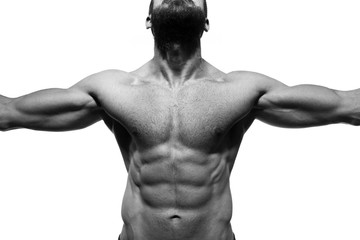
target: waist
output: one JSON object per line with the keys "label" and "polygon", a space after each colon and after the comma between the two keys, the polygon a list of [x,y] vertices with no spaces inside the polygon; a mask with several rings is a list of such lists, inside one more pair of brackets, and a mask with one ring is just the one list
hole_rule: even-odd
{"label": "waist", "polygon": [[137,187],[132,184],[130,178],[125,192],[122,209],[122,216],[127,232],[137,228],[137,230],[132,233],[138,236],[130,239],[144,239],[148,240],[157,239],[167,239],[171,240],[178,239],[213,239],[215,240],[228,238],[213,238],[217,234],[225,232],[231,232],[230,222],[232,214],[232,202],[229,185],[220,192],[215,193],[211,187],[203,187],[195,188],[191,190],[189,186],[182,186],[184,192],[179,193],[179,186],[176,186],[176,191],[174,191],[174,186],[164,184],[161,190],[153,186],[146,190]]}

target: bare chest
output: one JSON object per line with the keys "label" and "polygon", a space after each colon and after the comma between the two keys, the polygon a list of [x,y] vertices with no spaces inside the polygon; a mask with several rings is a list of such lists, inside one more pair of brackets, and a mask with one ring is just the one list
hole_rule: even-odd
{"label": "bare chest", "polygon": [[196,148],[204,148],[212,147],[218,143],[235,123],[247,114],[251,107],[252,102],[250,96],[244,96],[240,97],[232,92],[230,87],[220,84],[198,84],[193,86],[189,86],[176,90],[172,90],[157,86],[148,85],[132,86],[125,90],[114,91],[114,94],[109,94],[103,100],[105,109],[111,117],[125,127],[129,133],[139,145],[149,146],[171,141],[178,142],[185,146]]}

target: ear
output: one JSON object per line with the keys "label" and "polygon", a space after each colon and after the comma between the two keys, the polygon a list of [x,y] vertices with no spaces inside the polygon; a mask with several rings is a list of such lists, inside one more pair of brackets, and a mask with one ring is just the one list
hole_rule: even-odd
{"label": "ear", "polygon": [[206,19],[205,22],[204,31],[207,32],[208,32],[210,28],[210,24],[208,19]]}
{"label": "ear", "polygon": [[151,15],[149,15],[146,19],[146,29],[148,29],[152,27],[151,19]]}

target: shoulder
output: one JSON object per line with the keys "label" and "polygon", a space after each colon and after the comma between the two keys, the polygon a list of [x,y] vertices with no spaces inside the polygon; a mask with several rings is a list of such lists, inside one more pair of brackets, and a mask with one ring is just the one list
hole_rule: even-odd
{"label": "shoulder", "polygon": [[127,72],[119,70],[113,69],[108,69],[110,70],[106,70],[92,74],[86,77],[77,83],[72,87],[77,89],[89,92],[93,92],[100,89],[105,88],[113,87],[116,85],[129,85],[134,81],[132,75]]}
{"label": "shoulder", "polygon": [[116,82],[123,84],[130,84],[132,80],[131,75],[127,72],[119,70],[113,69],[108,69],[110,70],[106,70],[90,75],[79,82],[79,83],[86,84],[97,84],[102,83],[100,84]]}
{"label": "shoulder", "polygon": [[270,91],[276,88],[281,86],[285,86],[284,84],[275,79],[263,74],[255,72],[249,71],[234,71],[232,72],[231,72],[226,75],[226,79],[227,81],[232,83],[235,85],[239,85],[243,87],[250,87],[262,93],[265,93]]}
{"label": "shoulder", "polygon": [[233,82],[239,82],[243,81],[248,82],[246,81],[251,81],[254,83],[269,81],[270,77],[260,73],[249,71],[234,71],[227,74],[226,77],[227,80]]}

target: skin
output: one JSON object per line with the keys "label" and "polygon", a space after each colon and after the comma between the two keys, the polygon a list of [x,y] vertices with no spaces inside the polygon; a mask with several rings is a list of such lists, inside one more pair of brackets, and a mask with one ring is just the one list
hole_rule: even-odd
{"label": "skin", "polygon": [[[191,58],[181,50],[181,46],[174,45],[165,60],[161,58],[156,48],[153,59],[138,69],[129,73],[117,70],[109,70],[89,76],[68,89],[47,89],[14,99],[0,96],[0,124],[1,130],[21,128],[49,131],[64,131],[84,128],[102,119],[117,138],[129,176],[123,202],[122,217],[125,224],[120,239],[204,239],[208,240],[233,239],[231,224],[232,205],[229,179],[236,155],[244,134],[256,118],[267,123],[282,127],[307,127],[338,123],[359,124],[359,105],[360,91],[338,91],[319,86],[305,85],[290,87],[271,78],[254,72],[240,72],[224,73],[202,59],[200,48]],[[159,6],[162,1],[154,1],[154,7]],[[198,6],[203,7],[202,1],[194,1]],[[151,18],[145,23],[151,28]]]}

